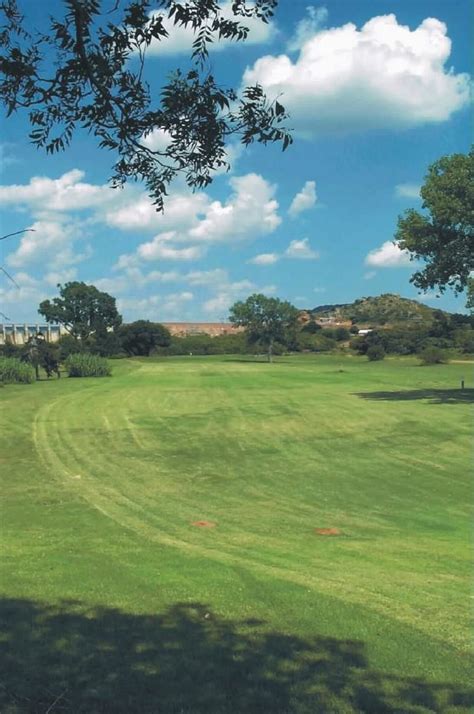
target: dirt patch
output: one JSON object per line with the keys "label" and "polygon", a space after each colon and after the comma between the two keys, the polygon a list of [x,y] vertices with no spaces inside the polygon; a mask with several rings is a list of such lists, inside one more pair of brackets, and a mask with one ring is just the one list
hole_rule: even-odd
{"label": "dirt patch", "polygon": [[314,531],[316,535],[323,536],[337,536],[341,535],[341,531],[337,528],[315,528]]}
{"label": "dirt patch", "polygon": [[204,520],[200,520],[191,523],[192,526],[203,528],[213,528],[217,525],[215,522]]}

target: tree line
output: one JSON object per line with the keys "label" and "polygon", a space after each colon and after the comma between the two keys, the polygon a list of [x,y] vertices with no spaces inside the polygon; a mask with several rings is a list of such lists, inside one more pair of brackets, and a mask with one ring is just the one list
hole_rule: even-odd
{"label": "tree line", "polygon": [[59,363],[67,364],[70,376],[104,375],[109,373],[104,364],[89,358],[151,356],[241,354],[265,355],[271,363],[273,356],[291,352],[349,352],[375,360],[383,359],[385,355],[425,355],[426,361],[441,362],[450,351],[474,355],[474,315],[449,314],[439,310],[433,311],[431,320],[421,323],[407,320],[406,324],[376,326],[365,335],[359,335],[359,328],[354,320],[351,327],[321,327],[315,316],[306,314],[303,322],[302,312],[289,302],[259,294],[253,294],[243,301],[236,302],[230,309],[229,319],[232,324],[243,328],[242,332],[211,337],[205,334],[190,335],[183,337],[172,336],[165,326],[157,322],[142,319],[124,325],[117,308],[115,298],[91,285],[74,281],[59,286],[59,296],[41,303],[38,310],[48,324],[61,324],[69,334],[62,336],[57,343],[49,343],[41,336],[35,336],[24,346],[6,344],[0,350],[3,357],[16,357],[31,364],[37,373],[40,367],[50,376],[59,373]]}

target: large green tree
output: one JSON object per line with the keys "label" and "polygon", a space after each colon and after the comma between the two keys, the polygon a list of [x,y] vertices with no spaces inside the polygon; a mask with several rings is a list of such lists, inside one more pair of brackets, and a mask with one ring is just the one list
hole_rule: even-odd
{"label": "large green tree", "polygon": [[146,320],[139,320],[132,323],[122,325],[119,331],[119,338],[123,349],[130,355],[144,356],[148,356],[152,350],[158,346],[165,347],[169,346],[171,340],[171,336],[169,332],[163,325]]}
{"label": "large green tree", "polygon": [[230,321],[234,324],[245,328],[249,341],[259,343],[267,347],[268,361],[272,361],[274,342],[280,342],[284,344],[292,337],[292,333],[296,328],[299,312],[291,303],[276,298],[268,297],[262,294],[253,294],[244,301],[238,301],[230,309]]}
{"label": "large green tree", "polygon": [[104,292],[99,291],[95,286],[75,281],[62,285],[58,285],[60,296],[41,302],[38,311],[43,316],[47,322],[63,325],[73,337],[83,343],[91,336],[102,336],[110,329],[116,329],[121,323],[122,319],[117,310],[115,298]]}
{"label": "large green tree", "polygon": [[474,269],[474,148],[467,155],[455,154],[443,157],[430,166],[421,191],[423,214],[411,208],[399,217],[398,228],[395,238],[399,248],[408,251],[413,259],[424,261],[423,266],[413,274],[411,281],[417,287],[423,290],[436,288],[443,293],[448,286],[461,293],[467,285],[470,274]]}
{"label": "large green tree", "polygon": [[[278,142],[286,149],[292,138],[283,125],[287,115],[279,101],[268,102],[259,85],[246,88],[240,94],[217,83],[207,61],[209,44],[219,39],[245,41],[248,31],[244,21],[256,17],[268,23],[278,0],[232,0],[232,20],[223,9],[229,5],[219,0],[59,0],[60,12],[49,20],[49,30],[38,31],[28,16],[28,0],[3,0],[0,5],[0,69],[4,77],[0,82],[0,97],[9,115],[19,110],[27,110],[32,129],[30,137],[35,145],[51,153],[67,148],[77,129],[83,128],[97,137],[100,146],[116,155],[112,185],[123,185],[128,179],[144,181],[158,210],[162,210],[167,186],[178,173],[183,173],[190,187],[203,187],[212,181],[212,171],[226,164],[225,145],[230,136],[237,136],[244,144]],[[177,29],[191,27],[195,32],[190,68],[184,72],[178,70],[158,87],[159,67],[155,58],[151,62],[146,54],[151,44],[169,36],[164,20],[172,22]],[[154,131],[164,131],[171,141],[165,149],[152,149],[145,139]]]}

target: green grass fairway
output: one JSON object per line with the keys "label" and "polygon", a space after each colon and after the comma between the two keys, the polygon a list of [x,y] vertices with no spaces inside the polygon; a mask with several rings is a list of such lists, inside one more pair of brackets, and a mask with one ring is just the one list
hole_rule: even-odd
{"label": "green grass fairway", "polygon": [[[278,359],[275,364],[236,358],[194,358],[114,361],[112,378],[44,380],[31,386],[7,386],[1,389],[2,534],[4,557],[2,572],[3,663],[0,678],[1,714],[269,714],[470,712],[474,702],[470,684],[470,482],[472,364],[421,367],[410,358],[371,363],[361,358],[304,355]],[[339,535],[318,535],[314,529],[337,529]],[[463,375],[469,389],[458,389]],[[192,525],[203,520],[213,527]]]}

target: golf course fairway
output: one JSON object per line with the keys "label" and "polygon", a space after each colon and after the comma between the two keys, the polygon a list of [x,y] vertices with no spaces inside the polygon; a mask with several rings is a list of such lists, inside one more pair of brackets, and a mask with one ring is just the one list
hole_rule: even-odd
{"label": "golf course fairway", "polygon": [[371,363],[358,357],[303,355],[277,358],[274,364],[243,357],[202,357],[114,360],[112,378],[43,380],[32,385],[7,385],[0,389],[2,497],[2,661],[0,709],[5,714],[67,713],[172,714],[297,714],[373,712],[471,712],[474,701],[470,683],[471,539],[470,522],[471,482],[472,364],[420,366],[415,358],[392,359]]}

